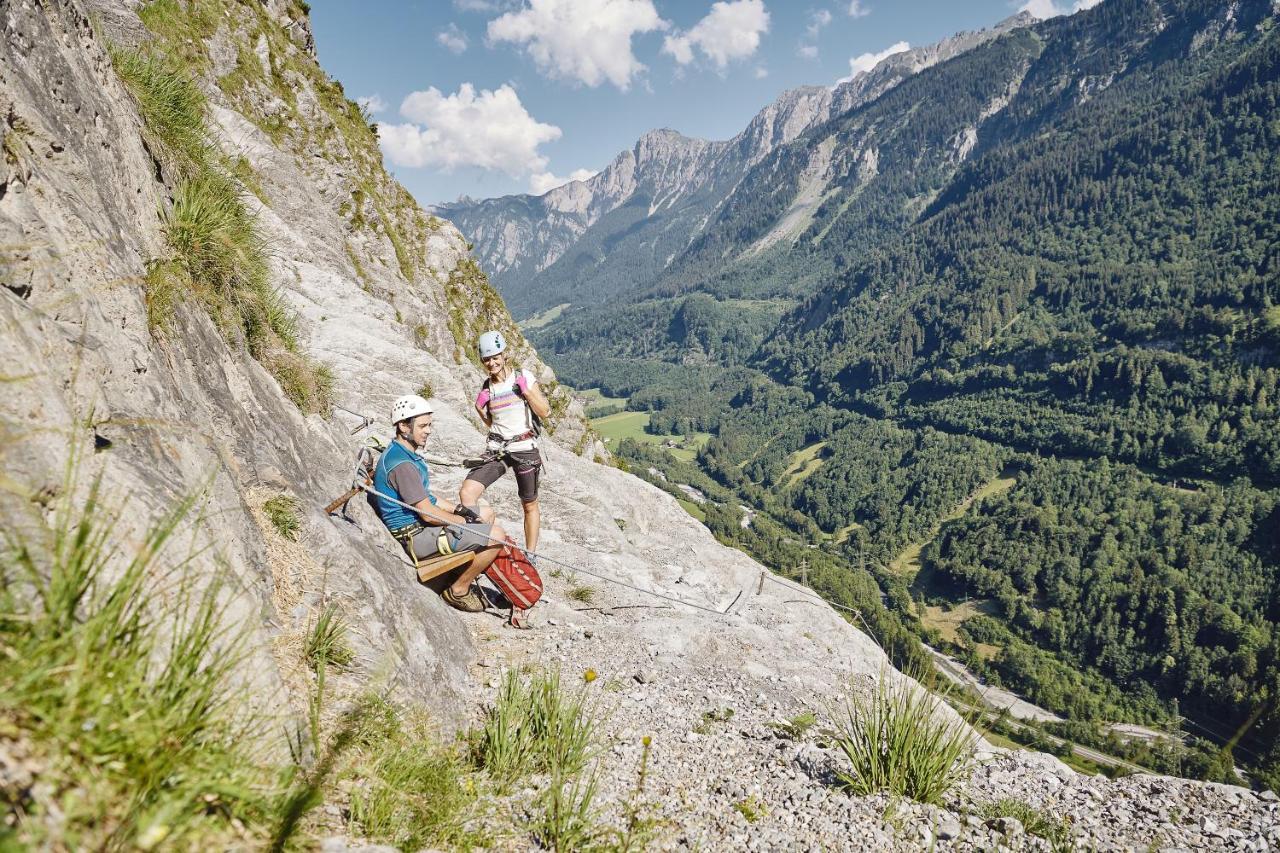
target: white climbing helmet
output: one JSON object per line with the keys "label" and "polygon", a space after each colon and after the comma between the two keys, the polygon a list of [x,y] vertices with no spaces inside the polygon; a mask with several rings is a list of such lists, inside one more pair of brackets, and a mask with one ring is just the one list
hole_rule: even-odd
{"label": "white climbing helmet", "polygon": [[404,420],[425,414],[433,414],[433,407],[429,401],[418,395],[405,395],[397,399],[393,405],[391,413],[391,424],[396,424]]}
{"label": "white climbing helmet", "polygon": [[485,332],[479,336],[477,345],[480,357],[485,358],[505,352],[506,346],[506,342],[501,332],[495,330]]}

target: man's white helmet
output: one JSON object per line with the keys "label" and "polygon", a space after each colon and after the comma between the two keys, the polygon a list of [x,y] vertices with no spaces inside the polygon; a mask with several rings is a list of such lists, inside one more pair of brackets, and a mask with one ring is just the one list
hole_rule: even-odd
{"label": "man's white helmet", "polygon": [[405,395],[397,399],[393,405],[391,413],[391,424],[396,424],[404,420],[425,414],[433,414],[433,407],[429,401],[418,395]]}
{"label": "man's white helmet", "polygon": [[488,331],[480,335],[478,341],[478,350],[481,358],[485,358],[502,353],[506,348],[506,342],[501,332],[495,330]]}

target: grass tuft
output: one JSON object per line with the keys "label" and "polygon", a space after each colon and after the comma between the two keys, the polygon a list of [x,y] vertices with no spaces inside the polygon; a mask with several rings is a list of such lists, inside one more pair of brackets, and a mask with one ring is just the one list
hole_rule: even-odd
{"label": "grass tuft", "polygon": [[323,609],[308,633],[304,650],[305,659],[317,673],[328,666],[347,668],[355,658],[349,643],[348,637],[349,627],[335,605],[331,604]]}
{"label": "grass tuft", "polygon": [[220,626],[222,612],[213,589],[198,595],[183,582],[185,559],[168,566],[161,560],[167,544],[195,503],[193,496],[181,501],[147,530],[138,543],[124,549],[116,524],[123,508],[104,503],[101,475],[84,490],[76,489],[73,461],[56,511],[25,530],[5,530],[0,573],[0,729],[6,742],[27,753],[28,784],[0,787],[12,817],[10,840],[22,849],[179,849],[247,846],[248,827],[264,819],[272,786],[269,774],[256,762],[254,728],[242,715],[230,675],[242,658],[241,645]]}
{"label": "grass tuft", "polygon": [[596,589],[590,585],[574,583],[567,592],[567,596],[571,601],[589,605],[595,602],[596,594]]}
{"label": "grass tuft", "polygon": [[471,824],[478,791],[476,781],[459,751],[439,744],[425,715],[405,714],[382,699],[371,699],[356,733],[355,752],[358,757],[340,776],[351,789],[351,823],[371,839],[406,850],[433,848],[466,849],[487,841]]}
{"label": "grass tuft", "polygon": [[505,676],[494,705],[487,714],[480,730],[473,735],[472,754],[475,762],[487,771],[499,789],[504,790],[529,773],[545,772],[564,779],[579,773],[590,760],[596,725],[590,714],[584,689],[571,692],[562,687],[559,671],[535,672],[526,683],[517,672],[511,669]]}
{"label": "grass tuft", "polygon": [[831,738],[850,762],[850,770],[836,772],[842,782],[853,794],[864,795],[884,791],[925,803],[939,803],[943,795],[962,778],[966,762],[973,750],[973,737],[966,724],[957,717],[945,723],[942,715],[945,704],[922,688],[905,681],[895,684],[882,672],[870,696],[864,696],[855,688],[841,710],[834,714],[836,729]]}
{"label": "grass tuft", "polygon": [[1064,819],[1055,818],[1019,800],[1007,798],[984,806],[981,813],[983,818],[987,820],[1003,817],[1009,817],[1018,820],[1029,834],[1036,836],[1045,840],[1053,851],[1069,851],[1073,848],[1070,824]]}
{"label": "grass tuft", "polygon": [[136,100],[147,131],[160,150],[152,153],[168,154],[168,166],[179,174],[188,176],[198,174],[212,155],[205,128],[206,101],[204,95],[176,61],[170,57],[139,51],[127,50],[113,47],[110,52],[115,69]]}
{"label": "grass tuft", "polygon": [[764,802],[755,795],[751,795],[743,800],[734,803],[734,809],[741,814],[746,819],[748,823],[754,823],[768,816],[768,810]]}
{"label": "grass tuft", "polygon": [[263,505],[263,511],[275,530],[284,538],[291,541],[296,541],[301,527],[298,501],[292,496],[285,494],[280,494],[266,501]]}
{"label": "grass tuft", "polygon": [[817,716],[811,711],[806,710],[797,714],[786,721],[768,723],[774,729],[783,737],[792,740],[802,740],[807,733],[817,724]]}

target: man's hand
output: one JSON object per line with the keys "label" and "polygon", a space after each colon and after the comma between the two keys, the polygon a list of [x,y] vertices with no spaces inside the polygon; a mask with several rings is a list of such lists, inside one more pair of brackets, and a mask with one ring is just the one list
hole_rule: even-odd
{"label": "man's hand", "polygon": [[454,507],[454,513],[463,517],[468,523],[477,524],[481,522],[479,515],[472,508],[460,503]]}

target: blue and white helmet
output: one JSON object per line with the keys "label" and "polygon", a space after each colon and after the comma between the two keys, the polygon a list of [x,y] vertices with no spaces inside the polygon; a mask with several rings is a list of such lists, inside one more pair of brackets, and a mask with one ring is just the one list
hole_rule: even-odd
{"label": "blue and white helmet", "polygon": [[487,358],[504,352],[506,348],[506,342],[504,337],[499,331],[494,330],[483,333],[479,336],[477,345],[480,358]]}

